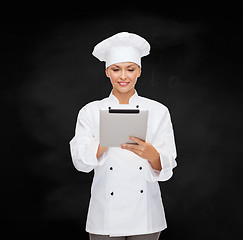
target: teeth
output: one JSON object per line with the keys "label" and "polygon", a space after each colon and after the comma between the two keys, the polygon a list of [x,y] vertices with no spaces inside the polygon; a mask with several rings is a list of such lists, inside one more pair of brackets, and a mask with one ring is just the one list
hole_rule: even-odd
{"label": "teeth", "polygon": [[124,85],[124,86],[128,84],[129,83],[123,82],[119,82],[120,85]]}

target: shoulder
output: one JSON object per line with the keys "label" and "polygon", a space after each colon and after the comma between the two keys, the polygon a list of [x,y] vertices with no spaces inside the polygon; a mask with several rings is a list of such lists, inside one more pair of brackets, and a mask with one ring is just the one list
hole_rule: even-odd
{"label": "shoulder", "polygon": [[152,110],[167,112],[168,110],[168,108],[163,104],[155,100],[144,97],[140,97],[141,102],[148,108]]}
{"label": "shoulder", "polygon": [[[152,120],[152,124],[155,124],[156,122],[159,124],[164,123],[171,122],[171,119],[169,109],[163,104],[157,101],[150,99],[142,97],[142,99],[141,99],[144,104],[144,108],[149,110],[149,118],[151,122]],[[154,121],[155,120],[157,121]]]}
{"label": "shoulder", "polygon": [[96,111],[100,109],[101,107],[102,109],[102,107],[107,100],[107,98],[105,98],[101,100],[95,100],[86,104],[80,109],[79,113],[87,112],[85,113],[87,113]]}
{"label": "shoulder", "polygon": [[90,102],[85,105],[84,105],[82,109],[88,109],[86,110],[90,109],[95,108],[99,105],[102,100],[96,100],[91,102]]}

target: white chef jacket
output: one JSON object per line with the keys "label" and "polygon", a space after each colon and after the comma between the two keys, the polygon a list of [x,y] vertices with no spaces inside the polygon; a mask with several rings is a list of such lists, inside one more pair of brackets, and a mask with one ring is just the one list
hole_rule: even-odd
{"label": "white chef jacket", "polygon": [[[153,100],[138,96],[137,92],[131,97],[128,104],[119,104],[118,99],[111,93],[109,97],[99,101],[90,102],[79,111],[74,138],[70,142],[71,154],[73,163],[77,170],[88,173],[94,169],[94,176],[91,188],[91,196],[86,225],[86,231],[90,233],[97,234],[115,236],[126,236],[152,233],[162,231],[167,227],[160,189],[158,181],[165,181],[172,177],[172,170],[177,164],[175,160],[176,156],[176,151],[173,130],[169,112],[165,106]],[[99,143],[99,109],[108,109],[109,107],[117,109],[118,108],[149,110],[146,141],[150,142],[156,149],[159,152],[162,168],[160,172],[153,169],[148,161],[127,150],[116,147],[110,147],[98,160],[96,156]]]}

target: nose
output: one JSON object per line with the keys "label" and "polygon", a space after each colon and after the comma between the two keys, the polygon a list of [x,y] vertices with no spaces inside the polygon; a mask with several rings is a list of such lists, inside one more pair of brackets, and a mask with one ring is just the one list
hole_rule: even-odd
{"label": "nose", "polygon": [[123,80],[127,79],[126,73],[124,69],[121,73],[120,79],[121,78]]}

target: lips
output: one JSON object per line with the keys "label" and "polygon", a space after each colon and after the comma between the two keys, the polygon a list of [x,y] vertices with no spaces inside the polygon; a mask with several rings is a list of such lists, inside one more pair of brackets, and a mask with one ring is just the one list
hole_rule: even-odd
{"label": "lips", "polygon": [[130,82],[118,82],[119,85],[123,87],[127,86],[129,83]]}

